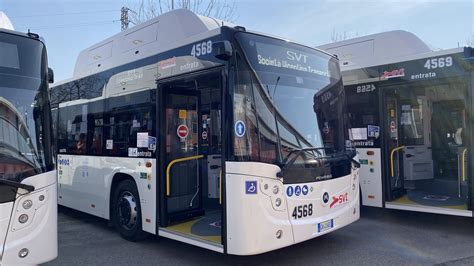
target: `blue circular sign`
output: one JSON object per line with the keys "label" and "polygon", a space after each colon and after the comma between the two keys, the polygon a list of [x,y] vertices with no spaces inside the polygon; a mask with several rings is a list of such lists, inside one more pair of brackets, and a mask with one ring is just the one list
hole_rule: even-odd
{"label": "blue circular sign", "polygon": [[295,187],[295,195],[298,196],[301,194],[301,188],[299,185]]}
{"label": "blue circular sign", "polygon": [[292,186],[289,186],[286,191],[287,191],[287,194],[290,198],[293,194],[294,190]]}
{"label": "blue circular sign", "polygon": [[244,122],[240,120],[239,120],[235,122],[234,130],[237,137],[242,137],[244,136],[246,131],[246,127]]}
{"label": "blue circular sign", "polygon": [[322,201],[323,201],[324,204],[327,204],[329,201],[329,194],[326,192],[324,192]]}
{"label": "blue circular sign", "polygon": [[309,186],[305,185],[302,187],[302,191],[303,195],[307,195],[308,193],[308,187]]}

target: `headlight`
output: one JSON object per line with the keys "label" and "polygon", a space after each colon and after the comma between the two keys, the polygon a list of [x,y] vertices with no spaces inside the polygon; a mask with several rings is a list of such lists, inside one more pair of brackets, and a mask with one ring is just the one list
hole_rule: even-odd
{"label": "headlight", "polygon": [[22,224],[26,223],[27,222],[29,218],[27,214],[23,214],[19,216],[18,221]]}
{"label": "headlight", "polygon": [[25,200],[22,205],[25,210],[26,208],[26,210],[31,208],[33,204],[34,203],[30,200]]}
{"label": "headlight", "polygon": [[282,230],[278,230],[276,233],[276,238],[279,239],[282,237],[282,232],[283,234]]}
{"label": "headlight", "polygon": [[273,192],[274,194],[278,194],[279,190],[279,188],[276,184],[273,188]]}
{"label": "headlight", "polygon": [[28,257],[29,251],[27,248],[24,248],[20,250],[18,254],[19,257],[21,258],[25,258],[27,255]]}
{"label": "headlight", "polygon": [[281,198],[277,198],[275,201],[275,205],[278,207],[282,206],[281,205]]}

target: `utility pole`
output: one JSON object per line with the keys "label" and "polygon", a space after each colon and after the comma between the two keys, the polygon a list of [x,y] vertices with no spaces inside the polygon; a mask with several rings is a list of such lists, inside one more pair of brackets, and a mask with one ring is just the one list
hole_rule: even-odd
{"label": "utility pole", "polygon": [[121,24],[121,30],[124,31],[124,30],[128,29],[130,20],[129,22],[128,11],[130,10],[126,7],[122,7],[121,10],[121,20],[120,18]]}

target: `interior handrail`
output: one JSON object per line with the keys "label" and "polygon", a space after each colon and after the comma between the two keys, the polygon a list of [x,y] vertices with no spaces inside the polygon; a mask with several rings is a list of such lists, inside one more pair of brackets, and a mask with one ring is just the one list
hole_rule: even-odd
{"label": "interior handrail", "polygon": [[396,148],[394,148],[391,152],[390,157],[391,177],[394,177],[394,156],[395,152],[396,152],[406,147],[407,146],[400,146]]}
{"label": "interior handrail", "polygon": [[222,205],[222,170],[220,171],[219,180],[219,204]]}
{"label": "interior handrail", "polygon": [[465,148],[462,153],[462,181],[465,182],[465,157],[468,149],[466,148]]}
{"label": "interior handrail", "polygon": [[185,157],[176,159],[171,161],[168,165],[166,171],[166,192],[167,196],[170,196],[171,192],[170,185],[170,174],[171,168],[174,164],[186,161],[195,160],[199,159],[204,158],[204,155],[194,155],[196,156]]}

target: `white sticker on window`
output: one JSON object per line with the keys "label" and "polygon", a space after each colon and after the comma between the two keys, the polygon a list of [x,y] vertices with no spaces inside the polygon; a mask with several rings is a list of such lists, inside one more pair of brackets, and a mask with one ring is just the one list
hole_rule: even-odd
{"label": "white sticker on window", "polygon": [[148,146],[148,132],[138,132],[137,135],[137,148],[147,148]]}
{"label": "white sticker on window", "polygon": [[71,120],[68,120],[67,123],[67,132],[69,133],[73,133],[71,132],[72,128],[72,124]]}
{"label": "white sticker on window", "polygon": [[355,140],[367,140],[367,128],[352,128],[351,131],[352,139]]}
{"label": "white sticker on window", "polygon": [[128,148],[128,157],[138,157],[138,148]]}
{"label": "white sticker on window", "polygon": [[140,122],[136,121],[138,120],[133,120],[133,122],[132,127],[135,128],[139,128],[140,126]]}
{"label": "white sticker on window", "polygon": [[113,148],[113,140],[111,139],[107,139],[106,142],[106,149],[108,150],[112,150]]}

